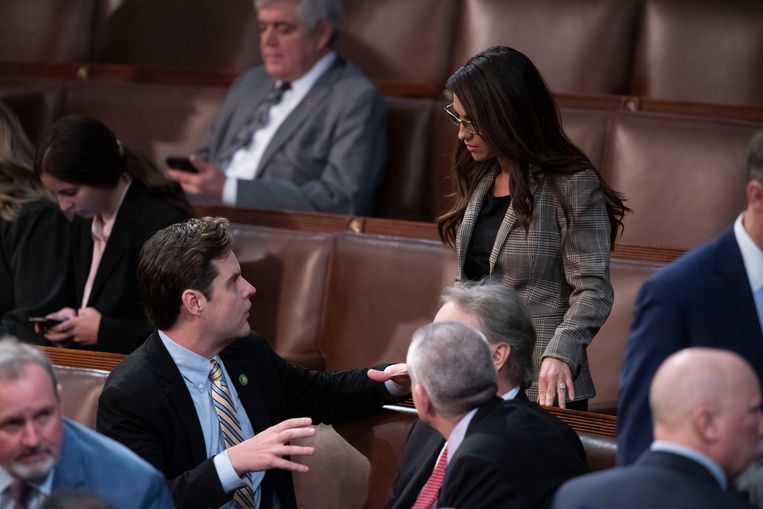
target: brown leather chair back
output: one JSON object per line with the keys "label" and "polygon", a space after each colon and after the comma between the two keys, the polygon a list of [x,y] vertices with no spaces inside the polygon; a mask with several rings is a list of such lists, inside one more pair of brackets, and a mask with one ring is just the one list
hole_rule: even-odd
{"label": "brown leather chair back", "polygon": [[611,116],[611,112],[599,110],[587,109],[564,108],[560,110],[564,132],[571,141],[586,154],[597,169],[601,166],[609,120]]}
{"label": "brown leather chair back", "polygon": [[646,0],[635,67],[634,94],[653,98],[726,104],[763,105],[763,12],[763,4],[758,0],[729,0],[721,3],[715,0]]}
{"label": "brown leather chair back", "polygon": [[91,32],[96,0],[3,0],[0,4],[0,61],[31,62],[49,62],[58,63],[82,61],[88,60],[90,56]]}
{"label": "brown leather chair back", "polygon": [[404,360],[411,336],[415,329],[430,322],[439,307],[439,299],[442,289],[452,284],[455,278],[455,255],[453,250],[433,241],[343,233],[338,233],[325,295],[332,296],[326,303],[326,309],[320,334],[327,370],[332,371],[372,365],[379,362],[396,362]]}
{"label": "brown leather chair back", "polygon": [[753,123],[644,113],[623,113],[617,116],[611,129],[602,171],[608,183],[615,189],[625,194],[627,205],[634,211],[625,217],[625,228],[621,241],[625,244],[632,244],[689,249],[715,236],[729,225],[746,206],[744,187],[746,182],[745,158],[750,138],[761,125]]}
{"label": "brown leather chair back", "polygon": [[457,30],[456,42],[450,67],[451,72],[464,64],[469,57],[491,46],[504,45],[512,47],[524,53],[532,60],[554,92],[593,94],[625,94],[630,81],[630,70],[633,52],[637,2],[633,0],[464,0]]}
{"label": "brown leather chair back", "polygon": [[253,328],[267,337],[277,354],[308,368],[321,369],[325,367],[318,332],[324,307],[325,289],[335,234],[325,233],[314,233],[252,226],[236,225],[232,231],[234,238],[234,250],[240,262],[243,277],[258,289],[252,300],[253,310],[250,314],[250,322]]}
{"label": "brown leather chair back", "polygon": [[150,66],[241,71],[259,62],[258,29],[252,0],[226,0],[222,3],[211,0],[124,0],[119,2],[99,2],[94,41],[94,61],[99,62]]}
{"label": "brown leather chair back", "polygon": [[361,69],[372,80],[391,80],[408,83],[429,84],[439,84],[444,82],[448,67],[458,2],[453,0],[343,0],[345,26],[339,44],[340,52]]}
{"label": "brown leather chair back", "polygon": [[61,387],[61,396],[64,414],[68,417],[90,428],[95,430],[98,402],[102,389],[110,371],[96,369],[54,365],[55,372]]}

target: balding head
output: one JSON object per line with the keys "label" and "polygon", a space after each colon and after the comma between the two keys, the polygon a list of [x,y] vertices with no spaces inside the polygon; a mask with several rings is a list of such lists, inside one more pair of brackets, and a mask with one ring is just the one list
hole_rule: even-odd
{"label": "balding head", "polygon": [[742,472],[755,457],[763,432],[760,386],[756,374],[745,360],[736,354],[727,351],[703,348],[690,348],[678,352],[667,359],[658,370],[652,382],[650,393],[650,402],[653,418],[655,439],[669,441],[690,447],[708,456],[725,470],[731,480]]}

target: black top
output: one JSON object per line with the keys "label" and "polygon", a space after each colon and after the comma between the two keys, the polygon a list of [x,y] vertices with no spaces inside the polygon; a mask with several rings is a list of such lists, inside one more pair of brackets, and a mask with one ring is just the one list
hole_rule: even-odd
{"label": "black top", "polygon": [[467,251],[464,267],[464,273],[469,280],[480,280],[490,274],[490,255],[500,226],[508,210],[511,200],[511,195],[497,197],[488,193],[477,218]]}

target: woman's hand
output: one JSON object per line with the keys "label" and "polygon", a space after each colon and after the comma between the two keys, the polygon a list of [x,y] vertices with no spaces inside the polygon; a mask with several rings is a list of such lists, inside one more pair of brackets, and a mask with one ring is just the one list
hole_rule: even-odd
{"label": "woman's hand", "polygon": [[49,316],[53,318],[65,318],[62,313],[66,312],[65,316],[68,317],[61,323],[51,328],[45,335],[46,339],[61,346],[66,346],[67,341],[69,343],[73,342],[79,345],[86,346],[91,346],[97,344],[98,340],[98,331],[100,326],[101,314],[95,308],[87,307],[79,310],[79,314],[69,307],[65,309]]}
{"label": "woman's hand", "polygon": [[566,362],[556,358],[547,357],[542,360],[539,374],[538,387],[539,396],[538,401],[539,405],[552,406],[554,401],[554,397],[558,396],[559,407],[566,408],[566,402],[568,394],[571,401],[575,396],[570,367]]}

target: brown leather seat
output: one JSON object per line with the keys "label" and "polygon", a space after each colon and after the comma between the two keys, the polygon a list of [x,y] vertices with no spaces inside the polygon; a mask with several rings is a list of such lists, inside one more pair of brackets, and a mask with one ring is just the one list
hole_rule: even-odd
{"label": "brown leather seat", "polygon": [[232,232],[235,240],[234,249],[241,265],[242,274],[258,291],[252,300],[253,311],[250,315],[250,322],[253,328],[267,337],[276,352],[292,361],[313,369],[323,369],[325,365],[318,333],[325,304],[325,289],[334,242],[334,235],[327,233],[312,233],[260,227],[237,225]]}
{"label": "brown leather seat", "polygon": [[646,0],[635,67],[635,83],[633,89],[635,94],[653,98],[726,104],[763,105],[763,4],[758,0],[730,0],[720,3],[715,0]]}
{"label": "brown leather seat", "polygon": [[170,155],[188,155],[199,147],[215,119],[227,91],[222,87],[193,87],[189,86],[127,83],[101,81],[72,81],[66,85],[65,103],[59,115],[73,114],[97,118],[107,124],[122,142],[145,153],[161,168],[165,167],[164,158]]}
{"label": "brown leather seat", "polygon": [[90,58],[91,29],[96,0],[3,0],[0,4],[0,61],[31,62],[52,62],[56,63],[84,61]]}
{"label": "brown leather seat", "polygon": [[58,381],[61,386],[61,397],[64,414],[68,417],[95,430],[98,402],[102,388],[110,371],[96,369],[55,365],[54,367]]}
{"label": "brown leather seat", "polygon": [[633,0],[581,0],[573,2],[562,0],[464,0],[455,38],[456,42],[450,67],[451,71],[464,64],[469,57],[491,46],[507,45],[525,53],[536,65],[554,92],[586,94],[625,94],[629,85],[636,24],[637,1]]}
{"label": "brown leather seat", "polygon": [[381,362],[398,362],[404,360],[412,333],[417,328],[431,321],[439,307],[439,299],[442,289],[452,284],[455,278],[455,255],[453,250],[433,241],[341,233],[337,235],[335,251],[331,261],[330,277],[326,285],[327,302],[320,333],[322,349],[326,359],[326,370],[331,371],[371,365]]}
{"label": "brown leather seat", "polygon": [[93,46],[93,57],[96,62],[127,64],[131,65],[241,71],[259,62],[258,29],[252,0],[227,0],[223,3],[206,0],[124,0],[119,2],[98,2],[98,8]]}
{"label": "brown leather seat", "polygon": [[587,350],[589,363],[597,394],[589,403],[589,410],[615,413],[618,400],[618,389],[621,366],[632,320],[632,311],[637,293],[644,281],[663,265],[647,262],[612,259],[610,266],[610,276],[614,290],[615,298],[611,313]]}
{"label": "brown leather seat", "polygon": [[704,118],[642,113],[624,113],[617,115],[611,128],[602,172],[611,186],[625,194],[627,204],[633,211],[626,218],[622,243],[689,249],[711,238],[728,226],[745,207],[744,186],[746,182],[745,157],[749,140],[761,124]]}
{"label": "brown leather seat", "polygon": [[453,0],[343,0],[345,24],[339,46],[340,52],[361,69],[371,80],[392,80],[400,82],[437,85],[443,83],[447,73],[458,1]]}
{"label": "brown leather seat", "polygon": [[61,100],[62,94],[62,86],[60,82],[54,80],[15,78],[0,78],[0,100],[5,104],[15,113],[30,139],[34,144],[38,141],[43,132],[52,121],[55,111]]}

